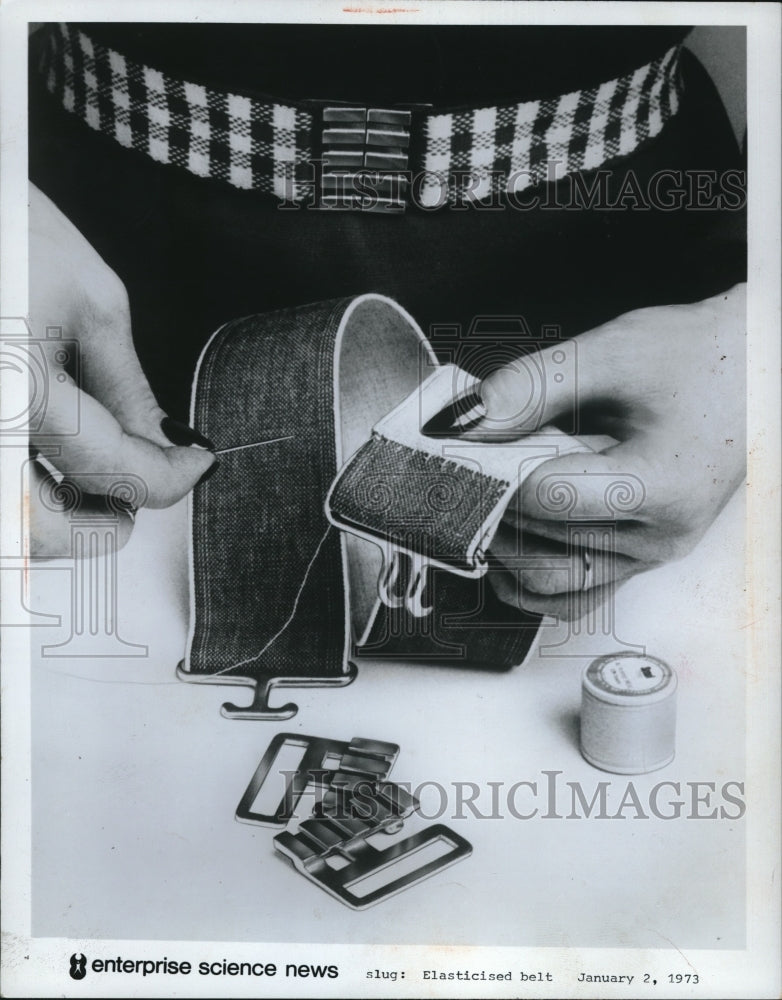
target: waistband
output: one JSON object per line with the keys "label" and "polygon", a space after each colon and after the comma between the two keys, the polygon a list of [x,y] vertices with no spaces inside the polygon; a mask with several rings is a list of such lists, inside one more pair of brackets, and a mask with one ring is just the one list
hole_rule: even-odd
{"label": "waistband", "polygon": [[488,107],[439,109],[428,106],[381,108],[313,101],[296,103],[217,90],[200,83],[178,79],[99,44],[70,24],[57,24],[50,28],[39,66],[48,90],[64,107],[96,131],[163,164],[179,167],[197,176],[278,197],[286,203],[331,208],[376,208],[399,211],[411,202],[426,210],[466,199],[478,201],[497,195],[513,194],[574,172],[598,169],[610,161],[634,152],[642,143],[656,136],[678,111],[682,89],[678,45],[633,72],[596,86],[545,100]]}

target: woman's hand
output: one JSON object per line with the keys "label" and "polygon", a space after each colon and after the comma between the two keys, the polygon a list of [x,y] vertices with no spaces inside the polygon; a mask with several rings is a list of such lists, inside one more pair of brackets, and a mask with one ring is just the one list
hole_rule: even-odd
{"label": "woman's hand", "polygon": [[[120,542],[125,542],[132,527],[132,506],[167,507],[186,495],[216,461],[207,441],[195,432],[169,420],[157,404],[134,351],[127,294],[122,283],[79,232],[45,195],[31,185],[29,211],[30,327],[44,354],[47,368],[46,401],[42,417],[31,437],[31,446],[59,475],[35,462],[30,484],[31,555],[44,557],[70,554],[70,515],[76,495],[80,510],[118,521]],[[78,365],[63,361],[63,341],[78,341]],[[60,328],[61,339],[47,338],[47,328]]]}
{"label": "woman's hand", "polygon": [[[530,407],[529,361],[503,367],[484,380],[481,393],[488,415],[470,436],[516,438],[536,429],[525,415],[534,409],[541,425],[574,420],[579,434],[608,433],[618,443],[597,454],[574,454],[553,459],[539,466],[522,485],[493,543],[492,554],[501,567],[490,575],[498,595],[509,604],[570,618],[603,601],[617,582],[690,552],[745,477],[745,372],[746,286],[741,284],[713,298],[693,304],[648,308],[625,314],[567,343],[541,351],[541,368],[549,375],[558,368],[550,359],[556,349],[575,357],[576,392],[566,379],[545,379],[545,399]],[[581,550],[572,541],[579,524],[610,528],[597,534],[605,541],[592,551],[589,578]],[[580,593],[586,581],[589,596]]]}

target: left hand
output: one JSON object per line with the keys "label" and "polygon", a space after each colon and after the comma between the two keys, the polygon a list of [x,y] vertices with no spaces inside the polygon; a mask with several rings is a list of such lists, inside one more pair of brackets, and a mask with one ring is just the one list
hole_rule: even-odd
{"label": "left hand", "polygon": [[[72,512],[77,504],[80,514],[111,524],[116,530],[111,544],[123,545],[133,527],[133,513],[121,505],[124,497],[137,499],[133,506],[167,507],[179,501],[215,464],[216,458],[199,436],[190,430],[188,446],[169,437],[164,419],[134,349],[129,301],[124,284],[64,214],[36,187],[30,184],[29,241],[30,296],[29,324],[46,362],[46,403],[38,426],[30,431],[32,451],[47,456],[47,470],[37,461],[30,464],[28,504],[30,555],[40,558],[65,557],[72,555]],[[46,337],[46,330],[56,325],[67,340],[76,344],[79,364],[67,371],[55,361],[59,353],[67,355],[61,339]]]}
{"label": "left hand", "polygon": [[[571,618],[604,601],[617,582],[686,554],[693,548],[744,478],[746,449],[745,408],[746,286],[741,284],[711,299],[692,304],[646,308],[625,314],[577,338],[577,433],[604,433],[619,442],[601,453],[574,454],[553,459],[539,466],[523,484],[508,511],[490,551],[499,567],[489,576],[500,599],[529,610]],[[523,362],[501,368],[484,380],[481,392],[488,416],[468,436],[493,439],[499,426],[503,437],[519,437],[539,428],[513,416],[527,410],[530,381]],[[553,423],[574,411],[574,392],[565,381],[547,380],[537,426]],[[586,573],[582,550],[567,540],[580,522],[606,529],[593,536],[591,586],[582,594]],[[552,500],[558,484],[568,497],[567,509]],[[556,344],[541,354],[562,348]]]}

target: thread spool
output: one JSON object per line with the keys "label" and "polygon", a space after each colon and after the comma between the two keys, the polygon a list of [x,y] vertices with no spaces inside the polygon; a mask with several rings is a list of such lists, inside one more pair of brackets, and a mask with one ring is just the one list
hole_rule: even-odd
{"label": "thread spool", "polygon": [[581,751],[587,761],[600,769],[621,774],[639,774],[656,770],[669,764],[675,756],[676,689],[677,681],[675,673],[665,662],[650,656],[624,652],[596,658],[584,671],[582,678]]}

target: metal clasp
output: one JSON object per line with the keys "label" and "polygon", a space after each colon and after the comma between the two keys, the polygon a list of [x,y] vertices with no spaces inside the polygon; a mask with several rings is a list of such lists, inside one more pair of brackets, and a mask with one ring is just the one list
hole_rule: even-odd
{"label": "metal clasp", "polygon": [[[378,582],[378,595],[382,603],[392,609],[405,608],[413,617],[420,618],[428,616],[433,610],[433,605],[424,605],[423,600],[429,581],[429,572],[430,560],[415,551],[403,551],[390,543],[383,546],[383,565]],[[398,583],[402,574],[401,565],[403,557],[408,561],[407,582],[404,595],[398,593]]]}
{"label": "metal clasp", "polygon": [[[356,737],[349,742],[291,733],[281,733],[274,737],[256,770],[236,810],[236,819],[242,822],[264,826],[283,826],[295,816],[299,801],[312,783],[326,790],[323,805],[327,809],[338,804],[337,799],[353,786],[353,782],[372,783],[373,787],[385,788],[384,783],[398,756],[400,747],[393,743]],[[296,748],[302,752],[295,770],[273,773],[272,768],[282,750]],[[260,811],[256,802],[274,800],[272,785],[279,785],[281,778],[283,789],[277,805],[272,811]],[[337,766],[329,769],[327,763],[331,758]]]}
{"label": "metal clasp", "polygon": [[325,209],[391,212],[404,212],[409,184],[408,170],[413,108],[382,108],[359,106],[329,105],[323,108],[321,145],[322,158],[318,207]]}
{"label": "metal clasp", "polygon": [[[366,908],[414,885],[471,854],[471,843],[439,824],[382,848],[380,834],[395,835],[403,831],[406,819],[421,808],[418,798],[402,786],[386,780],[400,750],[397,744],[357,737],[347,742],[284,732],[273,738],[236,811],[237,820],[265,826],[283,826],[294,818],[296,823],[274,837],[275,850],[288,859],[300,873],[352,909]],[[281,769],[277,775],[285,779],[283,796],[274,812],[256,812],[256,801],[263,796],[272,769],[284,748],[297,748],[303,753],[295,771]],[[324,790],[310,817],[298,821],[297,806],[311,784]],[[328,768],[330,759],[337,767]]]}

